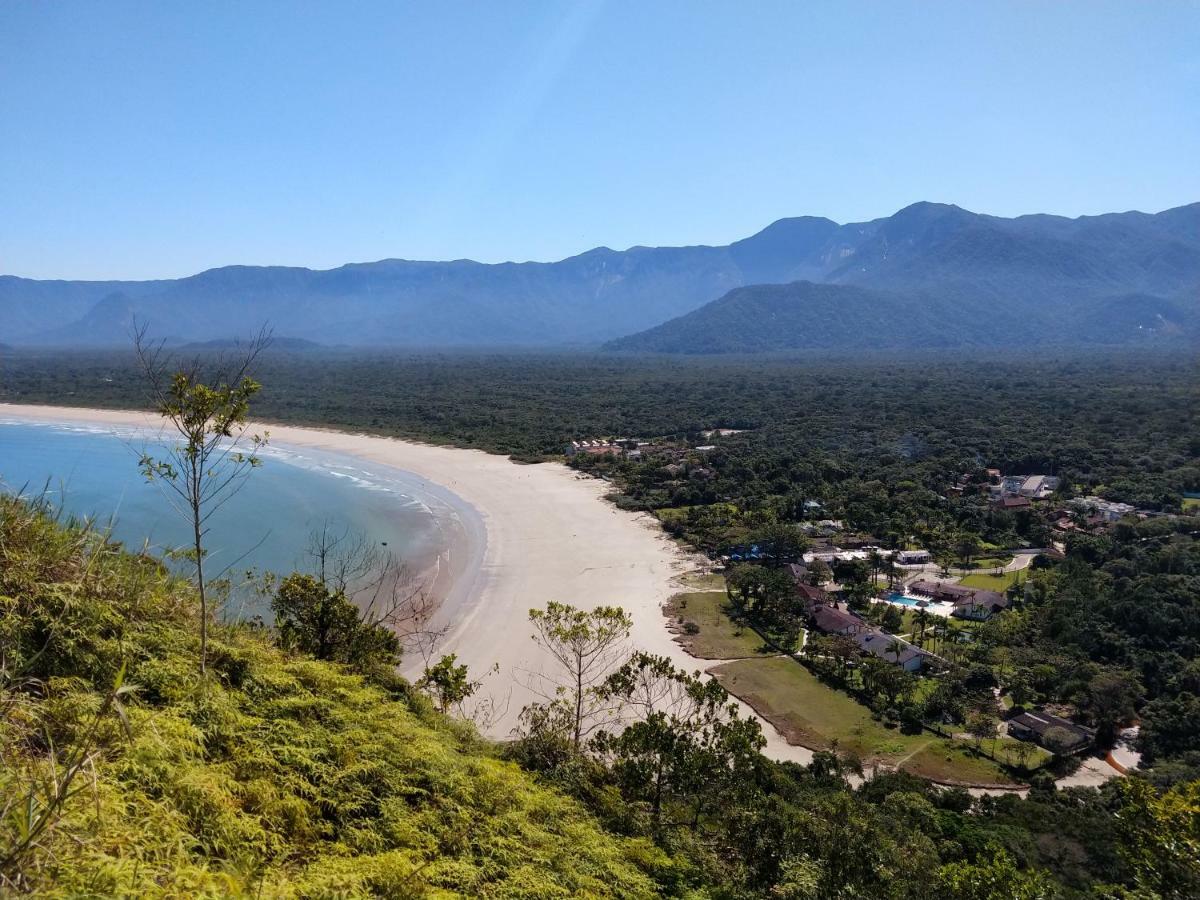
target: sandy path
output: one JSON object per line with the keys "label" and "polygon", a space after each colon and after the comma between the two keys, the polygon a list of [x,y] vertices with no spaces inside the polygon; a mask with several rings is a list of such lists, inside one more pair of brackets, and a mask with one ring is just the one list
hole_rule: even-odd
{"label": "sandy path", "polygon": [[[272,444],[310,448],[344,454],[399,469],[451,492],[472,508],[481,526],[450,549],[454,579],[442,611],[453,625],[443,647],[479,674],[498,663],[500,672],[488,678],[483,689],[507,711],[487,729],[493,737],[507,737],[522,707],[534,697],[528,688],[529,674],[548,669],[546,657],[530,639],[527,610],[556,599],[584,609],[610,603],[624,607],[633,616],[632,646],[666,656],[688,671],[706,667],[674,643],[660,607],[680,587],[676,579],[696,563],[672,543],[650,517],[621,511],[601,500],[606,487],[602,481],[581,477],[562,464],[518,465],[498,455],[331,430],[270,425]],[[158,418],[139,412],[0,404],[0,417],[17,420],[158,428]],[[772,757],[805,761],[812,757],[809,750],[788,745],[769,725],[763,724]]]}

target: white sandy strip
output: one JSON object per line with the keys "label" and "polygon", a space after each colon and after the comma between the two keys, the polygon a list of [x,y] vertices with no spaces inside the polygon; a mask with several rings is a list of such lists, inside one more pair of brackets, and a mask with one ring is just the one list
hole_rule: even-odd
{"label": "white sandy strip", "polygon": [[[499,455],[329,430],[269,425],[272,443],[325,450],[400,469],[453,493],[478,514],[484,535],[474,535],[468,522],[458,546],[450,548],[452,585],[447,591],[443,612],[454,625],[443,647],[479,674],[498,663],[501,672],[487,681],[484,689],[508,710],[489,730],[494,737],[508,736],[522,707],[534,698],[527,686],[529,673],[551,669],[543,652],[531,641],[528,611],[555,599],[583,608],[615,603],[628,611],[633,618],[632,646],[671,658],[678,666],[691,670],[715,664],[694,659],[673,641],[660,607],[679,588],[676,578],[696,564],[667,538],[651,517],[622,512],[602,499],[606,483],[580,476],[562,464],[518,465]],[[0,404],[0,417],[12,420],[158,428],[158,418],[137,412]],[[813,756],[807,749],[787,744],[770,725],[763,722],[770,757],[806,762]]]}

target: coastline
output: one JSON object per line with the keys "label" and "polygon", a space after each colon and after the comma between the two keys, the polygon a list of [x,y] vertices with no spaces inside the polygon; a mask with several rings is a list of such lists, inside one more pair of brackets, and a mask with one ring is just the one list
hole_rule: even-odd
{"label": "coastline", "polygon": [[[696,568],[698,561],[671,541],[650,516],[623,511],[604,501],[605,483],[579,474],[560,463],[522,465],[484,451],[448,447],[330,429],[255,422],[251,428],[270,431],[272,443],[348,456],[403,472],[462,512],[462,534],[450,536],[443,565],[439,565],[433,588],[442,601],[436,621],[451,625],[438,653],[455,653],[477,678],[498,664],[499,672],[486,677],[480,695],[491,698],[501,712],[485,731],[500,740],[510,735],[522,707],[537,698],[529,683],[532,675],[549,669],[545,654],[532,642],[527,610],[557,599],[586,610],[601,605],[621,605],[633,619],[630,645],[668,658],[685,670],[706,669],[715,662],[695,659],[676,643],[662,605],[681,588],[679,577]],[[146,412],[0,403],[0,416],[32,422],[94,425],[153,430],[161,426],[158,417]],[[808,749],[788,743],[769,723],[762,721],[771,757],[807,763],[813,755]],[[744,713],[755,713],[738,701]]]}
{"label": "coastline", "polygon": [[[666,657],[683,670],[709,672],[729,660],[694,657],[681,644],[664,607],[671,597],[686,589],[682,579],[706,562],[673,543],[652,516],[620,510],[605,500],[606,482],[579,474],[559,462],[519,465],[505,457],[480,451],[320,427],[283,425],[254,421],[250,428],[269,431],[272,444],[347,457],[399,472],[453,512],[451,519],[439,518],[439,525],[451,524],[430,588],[440,604],[432,624],[450,626],[436,653],[454,653],[483,684],[479,695],[501,711],[481,731],[492,739],[508,739],[525,704],[541,699],[529,684],[532,675],[550,669],[548,657],[532,640],[527,611],[555,599],[586,610],[603,605],[621,605],[633,618],[630,647]],[[159,417],[147,412],[0,403],[0,417],[36,423],[73,424],[153,431],[162,427]],[[766,743],[763,753],[772,759],[807,764],[813,760],[814,750],[788,741],[782,732],[745,700],[730,694],[742,714],[759,720]],[[1059,781],[1060,786],[1097,785],[1117,774],[1110,766],[1091,764]],[[967,787],[973,795],[1024,794],[1023,787]],[[420,674],[421,660],[409,659],[401,668],[409,678]]]}

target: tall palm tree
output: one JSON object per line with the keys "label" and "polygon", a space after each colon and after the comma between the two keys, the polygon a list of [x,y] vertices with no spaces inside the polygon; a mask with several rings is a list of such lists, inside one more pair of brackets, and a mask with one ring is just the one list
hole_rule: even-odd
{"label": "tall palm tree", "polygon": [[919,645],[923,645],[926,629],[930,621],[930,615],[925,608],[919,608],[914,616],[914,622],[917,631],[916,638]]}
{"label": "tall palm tree", "polygon": [[933,624],[933,633],[939,652],[944,651],[944,643],[949,631],[949,625],[943,620],[940,619]]}

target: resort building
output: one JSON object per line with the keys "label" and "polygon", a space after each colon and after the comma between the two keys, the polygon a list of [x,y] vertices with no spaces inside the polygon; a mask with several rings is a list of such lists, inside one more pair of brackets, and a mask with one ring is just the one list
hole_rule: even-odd
{"label": "resort building", "polygon": [[900,667],[909,672],[918,672],[928,660],[933,659],[933,656],[902,639],[877,629],[871,629],[857,633],[855,640],[861,650]]}
{"label": "resort building", "polygon": [[[1075,753],[1091,745],[1095,735],[1092,730],[1042,710],[1034,710],[1019,713],[1007,721],[1007,730],[1009,735],[1019,740],[1028,741],[1058,752]],[[1051,743],[1059,746],[1046,746],[1046,735],[1053,729],[1057,730]]]}
{"label": "resort building", "polygon": [[1015,495],[1006,495],[997,498],[992,501],[993,506],[999,509],[1010,511],[1020,509],[1026,509],[1032,507],[1032,502],[1028,497]]}
{"label": "resort building", "polygon": [[823,633],[847,636],[854,636],[870,628],[865,621],[852,613],[840,610],[835,607],[822,605],[815,608],[811,615],[814,626]]}
{"label": "resort building", "polygon": [[983,621],[995,614],[1008,608],[1009,602],[1005,596],[997,591],[970,587],[950,582],[917,579],[907,589],[915,595],[926,596],[936,602],[950,602],[954,607],[952,614],[957,617],[979,621]]}
{"label": "resort building", "polygon": [[979,591],[975,595],[955,601],[952,615],[956,617],[976,621],[986,621],[996,614],[1008,608],[1010,604],[1006,597],[993,591]]}
{"label": "resort building", "polygon": [[1050,496],[1060,485],[1061,479],[1055,476],[1043,475],[1008,475],[999,480],[998,486],[994,484],[991,489],[993,493],[999,496],[1020,497],[1032,500],[1040,500]]}
{"label": "resort building", "polygon": [[832,601],[830,595],[820,588],[804,582],[797,582],[796,589],[802,607],[810,616],[817,607],[831,605]]}
{"label": "resort building", "polygon": [[1136,511],[1135,507],[1130,504],[1110,501],[1094,496],[1088,496],[1071,500],[1069,506],[1086,513],[1091,517],[1097,517],[1100,522],[1115,522]]}

